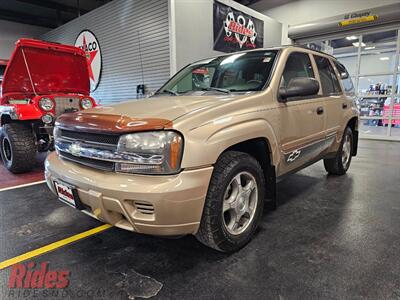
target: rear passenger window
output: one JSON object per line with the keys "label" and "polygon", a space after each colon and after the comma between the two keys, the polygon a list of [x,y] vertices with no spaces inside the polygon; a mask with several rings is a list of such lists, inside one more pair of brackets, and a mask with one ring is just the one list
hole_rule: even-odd
{"label": "rear passenger window", "polygon": [[345,94],[350,96],[354,96],[355,94],[354,86],[351,78],[345,67],[340,63],[338,61],[334,61],[334,63],[338,71],[340,77],[339,77],[341,81],[344,88]]}
{"label": "rear passenger window", "polygon": [[315,78],[310,58],[308,54],[299,52],[291,53],[286,63],[284,71],[281,78],[280,87],[287,87],[291,79],[301,77],[308,77]]}
{"label": "rear passenger window", "polygon": [[314,55],[315,60],[317,65],[320,77],[322,91],[324,96],[335,95],[340,94],[341,90],[340,85],[333,68],[328,59],[324,57]]}

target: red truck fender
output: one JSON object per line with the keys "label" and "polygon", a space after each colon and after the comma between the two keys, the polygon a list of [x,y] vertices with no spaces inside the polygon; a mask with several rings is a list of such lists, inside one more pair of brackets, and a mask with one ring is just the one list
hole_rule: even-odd
{"label": "red truck fender", "polygon": [[28,120],[40,120],[43,114],[43,113],[39,108],[34,105],[20,104],[14,104],[10,105],[1,105],[0,108],[0,124],[2,127],[7,119],[23,121]]}

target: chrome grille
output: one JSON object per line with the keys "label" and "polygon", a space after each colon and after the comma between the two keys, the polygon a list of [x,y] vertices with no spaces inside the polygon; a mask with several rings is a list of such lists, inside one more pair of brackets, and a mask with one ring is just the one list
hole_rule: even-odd
{"label": "chrome grille", "polygon": [[[94,156],[90,157],[78,155],[76,156],[70,153],[69,146],[76,142],[83,147],[88,147],[92,149],[96,149],[106,151],[110,153],[116,151],[119,138],[119,135],[101,134],[83,132],[79,132],[62,129],[59,129],[59,132],[55,140],[55,147],[62,158],[68,160],[90,167],[105,171],[115,171],[115,164],[113,161],[100,159]],[[91,154],[90,152],[85,154]]]}
{"label": "chrome grille", "polygon": [[72,131],[61,129],[60,130],[60,137],[63,138],[74,140],[78,140],[88,142],[99,143],[104,144],[117,145],[119,140],[119,135],[104,134],[100,134],[81,132]]}
{"label": "chrome grille", "polygon": [[[138,164],[143,165],[142,168],[154,168],[160,166],[163,162],[163,154],[138,153],[127,151],[121,151],[118,145],[119,135],[102,134],[82,132],[75,132],[56,127],[55,132],[55,140],[54,145],[57,152],[62,158],[76,162],[84,165],[103,170],[113,170],[117,172],[124,171],[121,166],[125,164]],[[151,163],[147,162],[151,160]]]}
{"label": "chrome grille", "polygon": [[89,167],[94,168],[105,171],[114,171],[114,163],[112,162],[91,159],[83,157],[76,157],[68,153],[63,151],[59,151],[59,155],[63,158]]}
{"label": "chrome grille", "polygon": [[55,102],[55,109],[56,117],[66,112],[69,112],[76,111],[80,110],[80,98],[78,97],[56,97],[54,98]]}

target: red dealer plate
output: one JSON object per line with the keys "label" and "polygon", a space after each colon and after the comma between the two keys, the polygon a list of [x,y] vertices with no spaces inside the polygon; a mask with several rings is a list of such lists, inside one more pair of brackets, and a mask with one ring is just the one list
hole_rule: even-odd
{"label": "red dealer plate", "polygon": [[61,201],[66,203],[74,207],[76,207],[76,201],[74,195],[74,188],[70,186],[60,182],[56,181],[54,181],[55,188],[59,198]]}

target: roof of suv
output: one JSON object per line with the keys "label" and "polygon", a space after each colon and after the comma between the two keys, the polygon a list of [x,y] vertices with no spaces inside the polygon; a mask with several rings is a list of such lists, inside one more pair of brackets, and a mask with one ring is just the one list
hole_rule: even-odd
{"label": "roof of suv", "polygon": [[[312,52],[316,54],[322,54],[330,57],[335,59],[335,57],[333,55],[326,53],[322,51],[311,49],[307,47],[299,45],[284,45],[280,46],[264,48],[258,48],[249,50],[239,51],[234,53],[243,53],[256,51],[271,50],[280,50],[288,48],[297,48],[309,51],[310,52]],[[224,55],[219,55],[222,56]]]}

